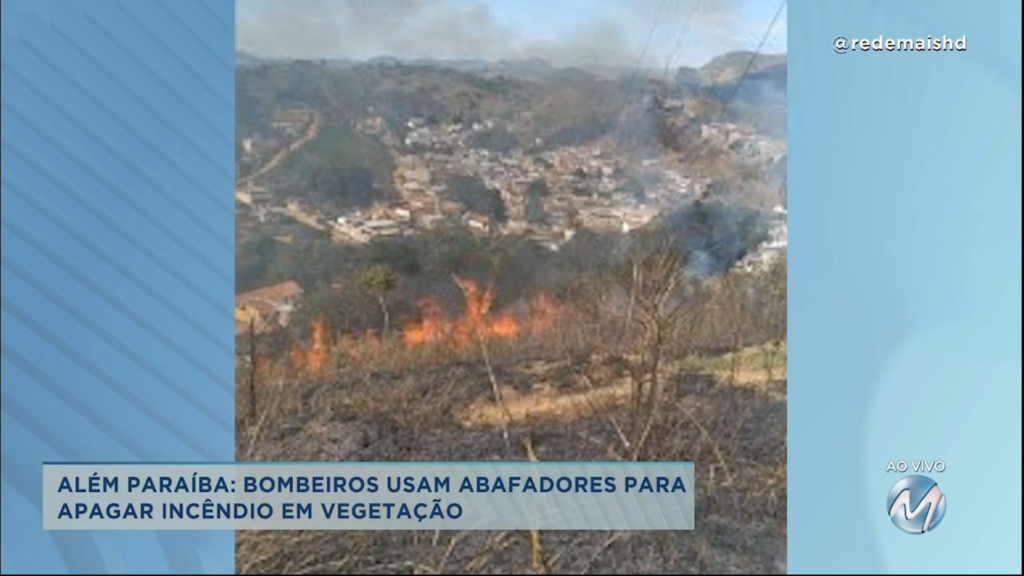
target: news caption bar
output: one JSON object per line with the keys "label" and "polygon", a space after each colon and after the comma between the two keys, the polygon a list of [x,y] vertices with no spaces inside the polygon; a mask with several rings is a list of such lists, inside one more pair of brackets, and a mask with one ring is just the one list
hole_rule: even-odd
{"label": "news caption bar", "polygon": [[247,463],[225,464],[103,464],[47,463],[43,465],[43,529],[48,530],[424,530],[693,530],[695,477],[693,463],[484,463]]}

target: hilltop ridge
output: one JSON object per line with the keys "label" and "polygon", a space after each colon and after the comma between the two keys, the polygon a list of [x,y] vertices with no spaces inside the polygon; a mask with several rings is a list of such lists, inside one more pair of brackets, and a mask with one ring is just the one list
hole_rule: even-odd
{"label": "hilltop ridge", "polygon": [[[785,129],[786,56],[731,52],[712,59],[699,68],[680,68],[670,71],[647,69],[589,69],[581,67],[556,67],[541,59],[495,61],[375,58],[368,60],[286,60],[264,59],[239,51],[237,82],[237,117],[240,133],[261,131],[260,119],[266,120],[277,108],[304,107],[325,111],[324,120],[357,120],[377,114],[399,124],[415,116],[440,121],[473,121],[485,117],[516,121],[525,140],[543,139],[556,144],[568,139],[576,143],[606,136],[625,137],[632,144],[641,144],[628,132],[647,131],[647,144],[666,144],[657,140],[684,138],[678,125],[722,121],[750,124],[757,129],[781,138]],[[651,101],[673,101],[673,109],[651,110]],[[641,122],[622,123],[631,113],[645,115]]]}
{"label": "hilltop ridge", "polygon": [[446,68],[467,73],[488,76],[506,76],[532,80],[541,79],[559,70],[574,69],[604,78],[615,78],[635,74],[652,77],[664,76],[666,72],[677,77],[691,78],[708,83],[728,83],[736,80],[748,65],[751,57],[755,59],[750,71],[756,73],[786,64],[786,54],[756,54],[750,51],[732,51],[716,56],[699,66],[680,66],[676,67],[650,66],[643,67],[591,65],[556,65],[543,58],[538,57],[494,60],[467,58],[398,58],[390,56],[380,56],[364,59],[338,58],[309,59],[269,58],[248,51],[236,50],[236,65],[242,67],[253,66],[266,63],[307,62],[316,62],[337,67],[353,67],[361,65],[394,66],[429,66]]}

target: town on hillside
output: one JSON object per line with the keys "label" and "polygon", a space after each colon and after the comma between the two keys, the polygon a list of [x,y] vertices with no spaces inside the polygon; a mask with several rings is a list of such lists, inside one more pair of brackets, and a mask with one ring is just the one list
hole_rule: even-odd
{"label": "town on hillside", "polygon": [[[707,196],[714,179],[681,162],[678,154],[631,154],[612,138],[600,138],[572,145],[545,146],[539,138],[527,145],[510,136],[521,130],[514,120],[484,117],[472,122],[446,122],[415,116],[387,121],[372,105],[355,119],[346,121],[345,129],[382,148],[390,171],[384,184],[392,193],[361,205],[341,207],[315,201],[317,197],[292,187],[282,189],[279,171],[293,170],[306,149],[316,146],[326,129],[322,112],[308,107],[274,109],[263,133],[239,135],[239,162],[250,167],[239,179],[236,190],[236,234],[241,239],[286,220],[329,235],[335,243],[359,245],[378,239],[406,237],[443,225],[458,225],[477,235],[520,235],[556,252],[582,229],[605,234],[626,234],[643,228],[663,214],[687,202]],[[701,147],[728,152],[731,164],[751,172],[785,169],[786,141],[760,133],[749,125],[723,121],[702,123],[697,136]],[[783,198],[770,208],[771,230],[762,245],[735,264],[740,269],[757,270],[769,265],[786,247],[786,212]],[[238,295],[239,316],[286,318],[275,306],[253,306],[250,295]],[[260,320],[260,326],[281,326],[279,321]],[[668,101],[667,109],[680,106]],[[494,146],[504,136],[508,141]]]}

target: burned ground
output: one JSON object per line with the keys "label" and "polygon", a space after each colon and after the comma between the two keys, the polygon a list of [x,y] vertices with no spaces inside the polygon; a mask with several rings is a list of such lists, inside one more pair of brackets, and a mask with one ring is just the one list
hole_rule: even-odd
{"label": "burned ground", "polygon": [[[784,355],[768,358],[760,348],[733,362],[727,357],[672,362],[663,369],[668,386],[651,459],[695,461],[697,468],[697,529],[691,532],[541,532],[540,540],[551,573],[785,573],[786,527],[786,408]],[[417,368],[324,374],[302,379],[264,377],[257,382],[255,405],[239,385],[239,460],[477,461],[525,458],[520,454],[507,454],[486,364],[471,359]],[[237,565],[240,573],[459,573],[508,574],[532,572],[530,539],[518,532],[393,532],[239,532],[237,539]],[[605,461],[626,458],[616,428],[628,420],[629,359],[608,354],[563,360],[510,358],[494,360],[492,368],[512,420],[508,430],[514,444],[529,437],[540,460]],[[256,417],[245,413],[254,405]]]}

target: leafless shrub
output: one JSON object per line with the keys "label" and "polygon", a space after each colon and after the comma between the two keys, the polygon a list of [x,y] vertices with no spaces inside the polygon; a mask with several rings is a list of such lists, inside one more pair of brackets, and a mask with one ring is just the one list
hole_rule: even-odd
{"label": "leafless shrub", "polygon": [[[558,323],[547,332],[523,341],[477,340],[477,345],[462,350],[403,347],[400,342],[390,341],[375,355],[331,359],[319,373],[298,372],[283,358],[257,358],[238,371],[238,460],[484,460],[496,457],[553,460],[680,460],[697,462],[699,474],[696,502],[699,528],[691,533],[493,532],[245,532],[237,535],[239,573],[594,573],[777,573],[785,571],[785,381],[785,273],[784,264],[760,275],[727,275],[708,282],[683,275],[684,261],[670,250],[670,236],[637,247],[618,283],[581,282],[564,293]],[[557,388],[558,398],[579,397],[579,406],[551,415],[535,400],[524,410],[509,403],[527,401],[542,382]],[[493,426],[465,424],[459,417],[483,401],[500,406]],[[522,446],[522,455],[510,452],[513,442]],[[256,413],[250,410],[253,395],[258,400]]]}

